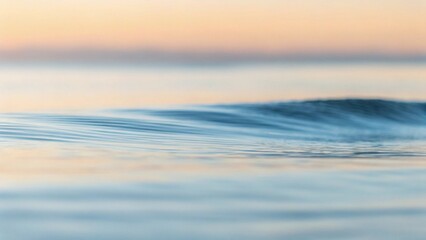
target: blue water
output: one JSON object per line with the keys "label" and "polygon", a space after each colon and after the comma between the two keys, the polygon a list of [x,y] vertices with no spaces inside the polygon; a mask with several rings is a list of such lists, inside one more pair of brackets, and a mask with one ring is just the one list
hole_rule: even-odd
{"label": "blue water", "polygon": [[425,234],[426,204],[425,170],[400,170],[374,171],[327,171],[319,172],[287,173],[268,175],[233,176],[193,181],[174,181],[165,183],[115,184],[77,187],[35,188],[2,192],[0,203],[1,235],[3,239],[186,239],[367,239],[423,239]]}
{"label": "blue water", "polygon": [[236,104],[190,105],[158,108],[124,109],[56,113],[5,113],[1,115],[0,132],[2,151],[1,170],[6,180],[18,179],[13,186],[5,185],[0,192],[0,235],[1,239],[207,239],[425,239],[426,208],[426,103],[375,99],[326,99],[320,100]]}
{"label": "blue water", "polygon": [[213,154],[222,154],[226,157],[239,156],[250,158],[264,157],[269,158],[369,158],[419,157],[426,156],[426,103],[370,99],[337,99],[331,100],[296,101],[248,104],[202,105],[149,109],[117,109],[68,114],[3,114],[0,133],[4,142],[16,140],[42,142],[53,142],[128,151],[137,150],[188,155],[199,157],[207,157]]}
{"label": "blue water", "polygon": [[65,67],[3,67],[0,75],[0,239],[25,240],[74,239],[93,240],[116,239],[318,239],[425,239],[426,214],[426,103],[407,99],[424,99],[426,74],[424,65],[365,65],[253,66],[226,68],[117,69]]}

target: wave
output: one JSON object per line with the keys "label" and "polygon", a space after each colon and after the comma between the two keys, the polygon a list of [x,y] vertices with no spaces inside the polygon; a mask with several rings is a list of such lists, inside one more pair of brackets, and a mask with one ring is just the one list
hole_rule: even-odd
{"label": "wave", "polygon": [[[0,124],[0,140],[5,141],[44,141],[73,143],[124,148],[128,147],[169,151],[181,151],[195,148],[194,152],[204,149],[212,149],[221,153],[253,153],[265,156],[337,156],[356,156],[423,155],[426,150],[407,146],[416,140],[420,147],[426,139],[426,102],[408,102],[373,99],[336,99],[330,100],[295,101],[287,102],[189,106],[174,108],[152,109],[125,109],[91,112],[84,114],[3,114]],[[374,144],[384,144],[388,147],[374,147]]]}
{"label": "wave", "polygon": [[426,125],[426,103],[416,102],[407,102],[384,100],[354,99],[344,99],[342,100],[321,100],[265,103],[245,104],[213,105],[189,109],[168,109],[147,111],[143,110],[128,110],[127,112],[135,113],[150,114],[163,117],[224,127],[245,129],[251,131],[258,129],[275,131],[280,134],[291,133],[327,138],[351,135],[355,137],[367,132],[374,133],[379,133],[385,136],[395,134],[397,138],[402,136],[406,133],[414,137],[425,137],[422,131]]}
{"label": "wave", "polygon": [[261,113],[265,114],[278,115],[282,117],[291,118],[306,121],[319,121],[325,123],[330,122],[334,124],[345,125],[350,125],[358,122],[385,121],[390,123],[413,124],[418,124],[422,125],[426,124],[426,103],[416,102],[406,102],[375,99],[345,99],[343,100],[321,100],[267,104],[242,105],[243,108],[251,108]]}

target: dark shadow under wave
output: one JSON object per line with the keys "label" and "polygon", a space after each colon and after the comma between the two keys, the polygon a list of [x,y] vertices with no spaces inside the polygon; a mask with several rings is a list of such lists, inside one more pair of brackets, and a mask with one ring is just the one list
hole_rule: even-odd
{"label": "dark shadow under wave", "polygon": [[424,134],[417,135],[412,133],[422,133],[426,125],[426,103],[416,102],[404,102],[384,100],[349,99],[341,100],[321,100],[267,103],[249,104],[217,105],[207,106],[191,109],[168,109],[147,111],[143,110],[128,110],[134,113],[151,114],[167,118],[202,123],[206,125],[210,124],[216,126],[245,129],[253,131],[259,129],[273,131],[280,134],[290,133],[315,136],[321,136],[328,139],[335,137],[355,137],[367,133],[379,133],[386,137],[393,135],[397,138],[410,136],[423,138]]}
{"label": "dark shadow under wave", "polygon": [[345,99],[343,100],[320,100],[297,102],[263,104],[241,105],[242,108],[251,109],[264,114],[277,115],[288,118],[292,118],[303,121],[313,121],[326,123],[330,122],[334,124],[345,125],[350,125],[358,121],[361,122],[381,121],[389,123],[412,124],[426,125],[426,103],[414,102],[404,102],[384,100],[374,99]]}

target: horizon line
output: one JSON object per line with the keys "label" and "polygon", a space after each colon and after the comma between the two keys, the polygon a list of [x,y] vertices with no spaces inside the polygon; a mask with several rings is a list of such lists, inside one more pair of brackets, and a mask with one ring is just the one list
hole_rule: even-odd
{"label": "horizon line", "polygon": [[128,49],[124,50],[118,49],[86,48],[58,49],[27,48],[29,49],[7,50],[0,50],[0,62],[61,62],[93,62],[140,63],[207,63],[245,63],[278,62],[333,62],[337,61],[342,62],[372,62],[376,61],[381,62],[426,62],[426,53],[392,53],[379,51],[359,52],[336,52],[326,51],[320,52],[316,51],[296,52],[278,52],[234,51],[207,51],[209,50],[198,51],[146,49]]}

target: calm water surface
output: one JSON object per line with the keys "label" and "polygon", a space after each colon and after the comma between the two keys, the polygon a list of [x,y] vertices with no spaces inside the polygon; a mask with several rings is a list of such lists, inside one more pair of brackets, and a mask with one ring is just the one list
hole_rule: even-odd
{"label": "calm water surface", "polygon": [[0,70],[0,155],[0,238],[5,239],[345,239],[423,239],[426,233],[426,121],[426,104],[423,100],[426,89],[426,69],[424,64],[290,64],[200,67],[158,67],[18,65],[1,65]]}

